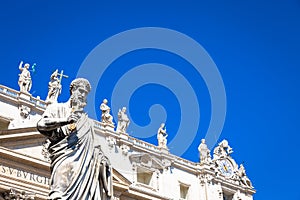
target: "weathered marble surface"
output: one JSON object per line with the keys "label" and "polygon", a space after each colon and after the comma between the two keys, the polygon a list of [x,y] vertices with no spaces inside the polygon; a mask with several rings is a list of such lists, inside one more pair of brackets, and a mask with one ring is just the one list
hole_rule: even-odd
{"label": "weathered marble surface", "polygon": [[51,181],[50,179],[51,190],[49,196],[50,199],[65,199],[69,200],[88,199],[101,200],[110,198],[112,190],[111,175],[111,168],[108,159],[104,155],[100,147],[94,145],[94,133],[93,124],[83,110],[86,104],[86,99],[87,95],[90,90],[90,83],[85,79],[78,78],[71,83],[70,89],[71,93],[71,97],[69,101],[65,103],[50,104],[47,108],[42,119],[38,122],[37,127],[42,134],[47,136],[51,143],[48,148],[50,154],[51,164]]}

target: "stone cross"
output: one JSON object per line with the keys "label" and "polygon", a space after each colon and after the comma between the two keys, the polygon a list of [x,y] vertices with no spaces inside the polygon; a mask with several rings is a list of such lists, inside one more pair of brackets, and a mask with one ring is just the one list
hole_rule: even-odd
{"label": "stone cross", "polygon": [[63,76],[64,78],[68,78],[68,76],[63,74],[64,71],[62,69],[60,74],[58,74],[60,77],[59,83],[61,84],[61,83]]}

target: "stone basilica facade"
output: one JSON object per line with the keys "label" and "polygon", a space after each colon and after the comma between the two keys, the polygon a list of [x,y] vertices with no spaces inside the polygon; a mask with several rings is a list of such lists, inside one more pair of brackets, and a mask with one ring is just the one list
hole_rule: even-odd
{"label": "stone basilica facade", "polygon": [[[246,173],[243,165],[238,165],[231,155],[233,151],[226,140],[221,141],[211,153],[207,147],[203,139],[199,146],[200,162],[195,163],[171,154],[164,142],[164,134],[163,123],[158,133],[158,146],[136,139],[125,132],[130,120],[125,114],[126,108],[120,109],[117,128],[113,123],[105,99],[101,105],[102,121],[93,120],[96,144],[101,146],[103,153],[109,158],[112,168],[112,200],[232,200],[252,200],[255,191]],[[49,83],[49,90],[47,101],[32,96],[26,88],[20,86],[20,91],[0,85],[0,200],[18,199],[23,200],[40,200],[47,199],[49,191],[50,171],[49,154],[47,150],[48,143],[45,137],[37,131],[36,125],[48,105],[56,101],[58,95],[57,91],[50,93],[50,85],[59,86],[61,79],[53,79],[59,75],[56,71]]]}

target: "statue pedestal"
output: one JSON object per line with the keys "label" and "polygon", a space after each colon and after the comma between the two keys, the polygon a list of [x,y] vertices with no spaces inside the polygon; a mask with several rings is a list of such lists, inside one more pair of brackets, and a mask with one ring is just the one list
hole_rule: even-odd
{"label": "statue pedestal", "polygon": [[31,97],[31,94],[30,93],[20,92],[19,94],[19,98],[29,101],[30,101]]}
{"label": "statue pedestal", "polygon": [[118,132],[120,135],[120,137],[127,140],[128,138],[128,134],[123,132]]}
{"label": "statue pedestal", "polygon": [[115,126],[112,124],[104,123],[102,122],[100,123],[103,128],[109,130],[114,131]]}
{"label": "statue pedestal", "polygon": [[159,146],[160,151],[164,154],[169,154],[169,149],[168,148],[160,147]]}
{"label": "statue pedestal", "polygon": [[47,106],[51,104],[55,104],[58,103],[58,102],[54,100],[48,100],[50,99],[46,100],[45,102]]}

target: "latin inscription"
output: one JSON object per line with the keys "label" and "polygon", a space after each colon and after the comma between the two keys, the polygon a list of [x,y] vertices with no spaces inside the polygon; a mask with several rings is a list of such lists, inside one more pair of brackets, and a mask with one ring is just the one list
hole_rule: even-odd
{"label": "latin inscription", "polygon": [[3,174],[10,176],[15,177],[19,179],[23,179],[35,182],[41,184],[49,185],[49,178],[35,174],[19,169],[8,167],[0,164],[0,173]]}

